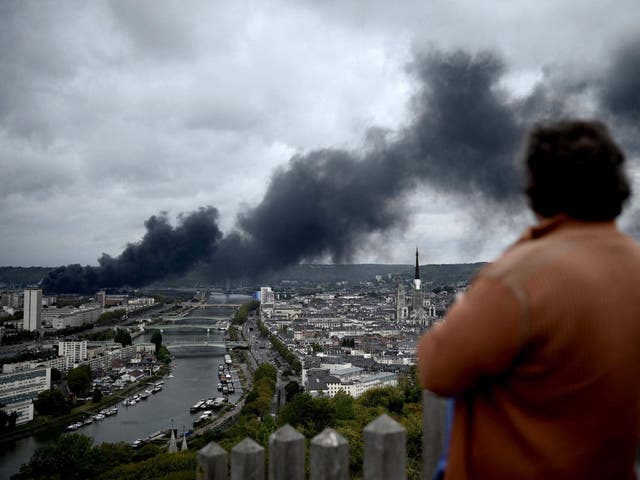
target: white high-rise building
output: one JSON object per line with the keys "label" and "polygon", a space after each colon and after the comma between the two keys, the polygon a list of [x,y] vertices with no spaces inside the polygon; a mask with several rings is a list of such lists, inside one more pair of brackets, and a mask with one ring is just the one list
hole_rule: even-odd
{"label": "white high-rise building", "polygon": [[33,331],[41,329],[42,317],[42,289],[30,288],[24,291],[24,313],[23,328],[26,330]]}
{"label": "white high-rise building", "polygon": [[87,340],[83,341],[71,341],[67,342],[61,341],[58,345],[58,356],[68,357],[69,363],[76,364],[87,360]]}
{"label": "white high-rise building", "polygon": [[260,298],[261,304],[273,304],[275,300],[275,292],[272,291],[271,287],[261,287],[260,292]]}

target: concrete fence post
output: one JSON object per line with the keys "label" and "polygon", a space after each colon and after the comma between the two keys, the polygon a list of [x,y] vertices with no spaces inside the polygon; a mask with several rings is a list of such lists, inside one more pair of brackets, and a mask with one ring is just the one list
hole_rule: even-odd
{"label": "concrete fence post", "polygon": [[446,415],[446,399],[438,396],[427,390],[423,390],[423,480],[429,480],[433,477],[438,461],[444,450],[444,439]]}
{"label": "concrete fence post", "polygon": [[303,435],[288,424],[279,429],[270,436],[269,441],[269,480],[304,480],[305,472],[305,440]]}
{"label": "concrete fence post", "polygon": [[196,480],[228,480],[228,453],[215,442],[211,442],[197,452],[197,467]]}
{"label": "concrete fence post", "polygon": [[231,449],[231,480],[264,480],[265,453],[264,448],[251,439],[247,437]]}
{"label": "concrete fence post", "polygon": [[364,428],[364,439],[363,472],[365,480],[385,480],[389,479],[400,480],[406,480],[406,431],[404,427],[384,413]]}
{"label": "concrete fence post", "polygon": [[327,427],[324,431],[317,435],[311,440],[310,455],[310,465],[311,469],[310,476],[311,480],[349,480],[349,449],[348,442],[337,431]]}

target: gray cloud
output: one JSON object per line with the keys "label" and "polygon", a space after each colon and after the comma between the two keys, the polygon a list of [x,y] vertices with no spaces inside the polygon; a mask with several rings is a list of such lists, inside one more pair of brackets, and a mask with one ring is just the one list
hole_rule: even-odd
{"label": "gray cloud", "polygon": [[[355,228],[353,238],[333,226],[316,246],[302,245],[289,253],[276,251],[275,259],[315,258],[401,260],[417,241],[429,242],[429,231],[442,232],[439,246],[460,221],[485,234],[475,245],[487,245],[472,253],[457,233],[451,234],[448,248],[426,260],[486,259],[500,248],[498,229],[474,228],[473,218],[486,222],[493,210],[507,208],[509,218],[521,211],[517,170],[509,168],[510,155],[517,156],[519,136],[536,118],[557,118],[574,113],[605,116],[634,156],[637,127],[616,105],[614,92],[633,90],[633,75],[624,71],[630,83],[609,84],[609,73],[626,69],[611,54],[619,40],[635,30],[635,2],[627,0],[604,6],[597,2],[546,1],[531,7],[501,3],[490,6],[467,2],[406,2],[399,6],[373,1],[365,10],[359,2],[291,2],[276,0],[238,5],[207,2],[170,3],[161,12],[153,3],[91,2],[2,2],[0,38],[7,47],[0,52],[0,168],[0,219],[6,232],[0,235],[0,264],[94,262],[96,252],[106,251],[115,257],[129,241],[142,237],[141,220],[160,210],[191,211],[198,205],[216,205],[221,212],[220,230],[231,231],[237,212],[244,212],[235,229],[253,253],[285,234],[259,230],[279,204],[268,183],[274,168],[282,167],[272,182],[288,187],[287,170],[299,177],[337,165],[345,170],[344,179],[331,172],[309,185],[332,192],[337,197],[314,213],[319,224],[339,211],[339,199],[354,201],[338,182],[351,178],[364,199],[381,199],[379,212],[345,210],[338,224]],[[401,68],[411,59],[410,48],[431,43],[447,53],[461,47],[473,68],[462,70],[451,53],[421,54],[408,73]],[[460,74],[467,82],[434,97],[434,85]],[[413,211],[430,204],[438,197],[448,215],[428,211],[416,222]],[[369,235],[396,247],[380,252],[364,249]],[[478,136],[465,130],[484,112],[492,112]],[[379,197],[357,182],[360,175],[370,175]],[[484,95],[478,112],[464,107],[477,93]],[[490,50],[486,66],[475,52],[479,46]],[[383,177],[399,194],[387,194],[378,177]],[[282,164],[295,153],[300,166]],[[483,169],[469,170],[483,163],[487,154],[492,156]],[[440,68],[438,56],[452,65]]]}

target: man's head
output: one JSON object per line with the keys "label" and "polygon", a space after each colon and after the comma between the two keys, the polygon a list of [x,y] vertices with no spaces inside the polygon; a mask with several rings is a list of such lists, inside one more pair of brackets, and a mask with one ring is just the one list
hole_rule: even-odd
{"label": "man's head", "polygon": [[630,194],[630,187],[623,168],[624,155],[611,137],[605,125],[595,121],[567,121],[554,124],[536,126],[530,134],[524,158],[528,176],[526,191],[530,205],[534,212],[543,217],[549,217],[563,213],[574,219],[589,221],[603,221],[612,220],[620,214],[623,204]]}

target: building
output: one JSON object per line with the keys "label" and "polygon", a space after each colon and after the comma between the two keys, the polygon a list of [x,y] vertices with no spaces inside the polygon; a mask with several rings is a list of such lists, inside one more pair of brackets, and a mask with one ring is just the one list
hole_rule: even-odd
{"label": "building", "polygon": [[262,304],[273,304],[275,301],[275,294],[272,290],[271,287],[261,287],[260,292],[260,300]]}
{"label": "building", "polygon": [[386,372],[376,374],[363,376],[344,382],[331,382],[327,383],[328,392],[330,397],[333,398],[340,390],[356,398],[358,397],[371,388],[397,386],[397,374]]}
{"label": "building", "polygon": [[69,370],[69,364],[66,357],[61,356],[48,360],[31,360],[20,362],[2,364],[2,373],[12,373],[31,370],[39,368],[55,368],[61,372],[65,372]]}
{"label": "building", "polygon": [[37,398],[38,394],[49,389],[51,384],[51,368],[42,368],[21,372],[5,374],[0,374],[0,403],[4,404],[3,410],[7,413],[16,412],[18,416],[15,424],[22,424],[33,420],[34,413],[33,400]]}
{"label": "building", "polygon": [[104,290],[100,290],[102,291],[97,292],[95,296],[96,303],[97,303],[103,308],[105,308],[106,302],[106,293]]}
{"label": "building", "polygon": [[396,320],[399,322],[406,321],[409,317],[409,308],[406,301],[406,290],[404,284],[399,284],[398,287],[396,297]]}
{"label": "building", "polygon": [[[152,297],[137,297],[128,300],[128,307],[133,308],[139,308],[143,307],[152,306],[155,304],[155,299]],[[202,300],[204,301],[206,299],[206,298]]]}
{"label": "building", "polygon": [[58,347],[58,355],[67,358],[70,364],[76,364],[81,362],[87,360],[87,340],[83,341],[63,341],[59,342]]}
{"label": "building", "polygon": [[418,326],[422,328],[427,328],[432,325],[436,315],[436,311],[435,306],[431,304],[429,297],[426,293],[420,275],[418,247],[416,250],[416,255],[414,275],[409,301],[407,301],[407,295],[404,285],[400,284],[398,287],[396,297],[396,321]]}
{"label": "building", "polygon": [[69,327],[77,327],[89,323],[95,323],[103,312],[102,308],[96,303],[83,305],[79,308],[68,307],[58,308],[48,308],[43,312],[43,316],[45,323],[50,324],[53,329],[61,329]]}
{"label": "building", "polygon": [[31,288],[24,291],[24,312],[23,329],[30,331],[35,331],[41,329],[42,325],[42,289]]}

